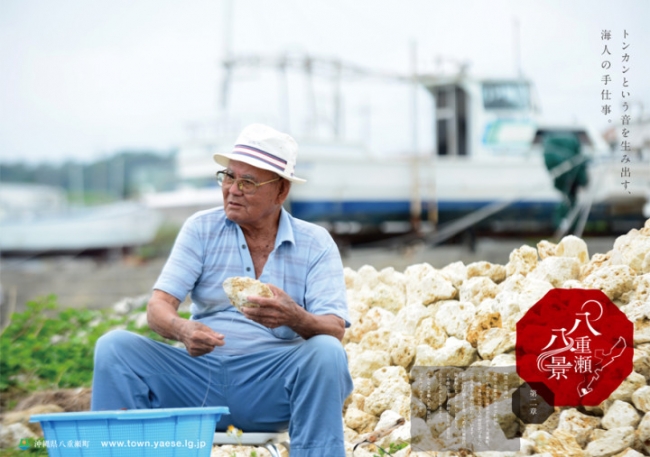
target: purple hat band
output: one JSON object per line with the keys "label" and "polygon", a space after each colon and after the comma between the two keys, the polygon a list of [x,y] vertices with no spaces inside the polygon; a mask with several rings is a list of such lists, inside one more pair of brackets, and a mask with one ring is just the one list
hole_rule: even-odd
{"label": "purple hat band", "polygon": [[280,171],[285,172],[287,161],[279,157],[259,149],[250,146],[238,144],[234,146],[233,155],[241,155],[253,158],[261,161]]}

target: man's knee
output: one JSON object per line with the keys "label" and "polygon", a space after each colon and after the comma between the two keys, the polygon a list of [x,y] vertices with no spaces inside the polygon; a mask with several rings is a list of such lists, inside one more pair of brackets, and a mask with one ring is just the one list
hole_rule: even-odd
{"label": "man's knee", "polygon": [[319,372],[321,376],[331,376],[334,378],[349,375],[348,362],[346,353],[342,344],[337,338],[327,335],[317,335],[305,341],[305,363],[313,373]]}
{"label": "man's knee", "polygon": [[318,359],[324,358],[328,359],[346,358],[346,354],[342,344],[337,338],[329,335],[317,335],[305,341],[305,344],[308,354]]}
{"label": "man's knee", "polygon": [[141,337],[140,336],[125,330],[112,330],[99,338],[96,343],[95,350],[95,361],[101,361],[111,359],[117,355],[128,353],[132,353],[136,347],[138,342]]}

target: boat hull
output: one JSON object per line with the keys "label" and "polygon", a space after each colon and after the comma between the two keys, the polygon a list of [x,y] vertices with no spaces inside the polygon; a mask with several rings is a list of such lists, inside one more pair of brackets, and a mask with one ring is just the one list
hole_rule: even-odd
{"label": "boat hull", "polygon": [[[498,234],[547,234],[555,232],[563,215],[563,196],[553,185],[553,181],[541,158],[532,154],[527,157],[506,157],[481,161],[464,158],[439,158],[435,160],[418,159],[391,161],[374,159],[366,160],[329,161],[321,159],[307,162],[299,172],[309,181],[303,186],[293,186],[290,196],[290,209],[295,217],[322,224],[334,232],[407,231],[413,228],[413,221],[430,221],[439,228],[486,209],[492,205],[501,205],[502,209],[475,221],[472,225],[474,231]],[[646,217],[643,213],[650,189],[650,168],[644,162],[636,165],[637,186],[635,194],[625,192],[615,174],[620,165],[610,160],[593,161],[588,168],[590,185],[578,193],[578,204],[582,205],[590,212],[584,230],[584,234],[609,234],[624,233],[631,228],[642,226]],[[396,224],[408,221],[412,224]]]}
{"label": "boat hull", "polygon": [[0,249],[3,254],[12,253],[81,252],[89,250],[106,250],[139,246],[152,241],[162,221],[160,214],[142,205],[129,202],[123,202],[114,204],[69,211],[48,216],[16,219],[6,218],[0,222]]}

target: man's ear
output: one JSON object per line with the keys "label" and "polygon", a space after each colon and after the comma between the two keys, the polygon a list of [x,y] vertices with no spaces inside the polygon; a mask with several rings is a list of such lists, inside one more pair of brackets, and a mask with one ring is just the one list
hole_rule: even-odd
{"label": "man's ear", "polygon": [[291,182],[285,179],[281,179],[277,197],[277,203],[282,204],[283,204],[286,199],[287,199],[291,186]]}

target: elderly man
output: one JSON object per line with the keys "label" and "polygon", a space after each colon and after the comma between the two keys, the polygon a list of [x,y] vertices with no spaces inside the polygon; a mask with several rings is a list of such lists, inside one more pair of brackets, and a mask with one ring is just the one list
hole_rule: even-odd
{"label": "elderly man", "polygon": [[[218,430],[231,424],[245,431],[273,431],[289,429],[293,456],[344,456],[342,405],[352,388],[345,352],[340,341],[348,324],[345,288],[341,259],[335,244],[325,229],[294,218],[282,208],[292,184],[305,182],[294,175],[297,147],[292,137],[263,125],[255,124],[243,129],[232,152],[214,155],[214,160],[226,168],[216,174],[223,191],[224,206],[195,214],[183,225],[168,260],[154,287],[147,311],[149,326],[163,337],[183,342],[185,350],[159,343],[125,331],[112,331],[96,342],[92,410],[228,405],[232,415],[222,417]],[[248,297],[260,307],[246,307],[241,314],[230,303],[222,287],[224,280],[235,276],[249,276],[268,284],[274,294],[272,298]],[[191,298],[191,320],[178,316],[178,307],[189,293]]]}

